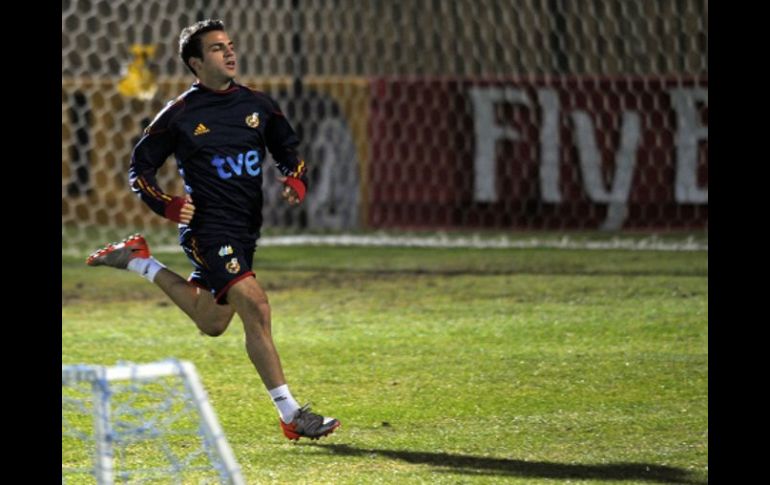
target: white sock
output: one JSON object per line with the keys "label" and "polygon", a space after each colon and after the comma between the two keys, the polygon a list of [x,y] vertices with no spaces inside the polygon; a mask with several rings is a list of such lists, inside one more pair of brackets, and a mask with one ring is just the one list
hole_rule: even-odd
{"label": "white sock", "polygon": [[135,258],[129,261],[127,267],[128,270],[135,272],[154,283],[154,279],[157,273],[166,266],[161,263],[151,256],[150,258]]}
{"label": "white sock", "polygon": [[282,421],[287,424],[292,421],[295,413],[300,407],[293,397],[287,385],[283,385],[268,391],[280,415]]}

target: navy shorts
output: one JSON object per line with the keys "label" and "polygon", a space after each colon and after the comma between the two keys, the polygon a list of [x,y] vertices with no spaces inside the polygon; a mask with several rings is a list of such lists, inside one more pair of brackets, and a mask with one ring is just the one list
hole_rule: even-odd
{"label": "navy shorts", "polygon": [[254,276],[252,269],[253,256],[256,244],[244,244],[236,240],[214,240],[203,243],[186,231],[180,237],[180,243],[194,268],[188,279],[192,283],[211,292],[217,303],[222,305],[227,304],[226,294],[230,287],[242,279]]}

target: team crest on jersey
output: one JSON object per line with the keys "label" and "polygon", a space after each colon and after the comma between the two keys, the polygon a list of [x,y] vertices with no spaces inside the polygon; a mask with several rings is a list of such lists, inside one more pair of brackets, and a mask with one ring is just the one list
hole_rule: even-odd
{"label": "team crest on jersey", "polygon": [[238,273],[240,269],[240,265],[237,259],[238,258],[233,257],[225,266],[225,268],[229,273],[234,274]]}
{"label": "team crest on jersey", "polygon": [[219,256],[222,257],[233,254],[233,249],[231,245],[226,245],[221,247],[218,253]]}
{"label": "team crest on jersey", "polygon": [[247,125],[252,128],[256,128],[260,125],[259,114],[255,112],[248,116],[247,116],[245,120]]}

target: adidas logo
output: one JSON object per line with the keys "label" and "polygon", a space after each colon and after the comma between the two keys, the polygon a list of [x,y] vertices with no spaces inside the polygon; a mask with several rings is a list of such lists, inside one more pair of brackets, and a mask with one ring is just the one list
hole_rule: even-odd
{"label": "adidas logo", "polygon": [[210,131],[204,124],[200,123],[199,123],[195,129],[194,132],[194,136],[202,135],[203,134],[207,133]]}

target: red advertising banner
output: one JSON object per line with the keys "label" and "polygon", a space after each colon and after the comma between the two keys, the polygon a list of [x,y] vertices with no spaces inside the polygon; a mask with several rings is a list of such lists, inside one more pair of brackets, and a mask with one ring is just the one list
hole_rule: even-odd
{"label": "red advertising banner", "polygon": [[577,78],[469,80],[383,77],[372,79],[370,122],[371,155],[368,172],[368,226],[373,228],[608,229],[707,229],[708,217],[708,79],[609,78]]}

